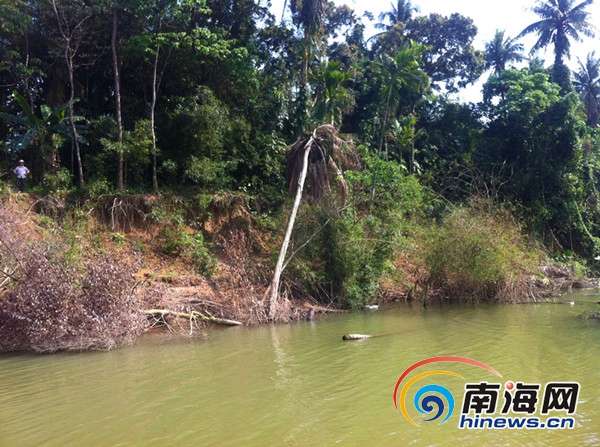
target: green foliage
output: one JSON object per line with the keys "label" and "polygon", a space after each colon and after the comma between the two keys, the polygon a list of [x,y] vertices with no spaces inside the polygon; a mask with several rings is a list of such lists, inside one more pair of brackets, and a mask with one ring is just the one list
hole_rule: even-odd
{"label": "green foliage", "polygon": [[426,47],[423,57],[423,68],[430,78],[434,86],[439,90],[442,86],[449,91],[455,91],[475,81],[481,74],[483,67],[483,54],[474,48],[473,44],[477,33],[477,28],[472,19],[457,13],[446,16],[434,13],[427,16],[417,17],[407,24],[407,36],[417,42],[422,42]]}
{"label": "green foliage", "polygon": [[345,173],[351,189],[349,204],[340,212],[330,210],[326,204],[305,209],[298,224],[297,237],[300,241],[314,238],[291,265],[292,272],[315,297],[324,295],[329,299],[337,299],[340,304],[358,309],[376,298],[380,282],[385,277],[394,273],[393,261],[395,256],[406,244],[408,235],[414,230],[416,223],[424,208],[425,195],[417,179],[406,174],[406,169],[396,162],[383,160],[372,154],[365,148],[361,148],[361,157],[364,163],[363,169]]}
{"label": "green foliage", "polygon": [[205,276],[210,277],[214,272],[216,268],[216,260],[209,251],[204,240],[202,233],[189,234],[182,225],[165,225],[161,227],[158,239],[161,251],[165,254],[170,256],[183,257],[190,260],[193,264],[197,272]]}
{"label": "green foliage", "polygon": [[122,233],[118,232],[113,232],[115,233],[111,233],[111,238],[114,243],[118,245],[124,245],[127,240],[126,236]]}
{"label": "green foliage", "polygon": [[108,180],[104,178],[100,178],[89,182],[86,186],[86,190],[90,198],[94,199],[104,195],[110,194],[114,189],[112,184]]}
{"label": "green foliage", "polygon": [[318,122],[327,122],[333,125],[338,125],[342,123],[343,114],[350,111],[354,105],[354,98],[352,93],[348,86],[351,79],[351,75],[341,69],[341,64],[336,61],[323,63],[316,75],[317,79],[317,87],[315,112]]}
{"label": "green foliage", "polygon": [[506,65],[511,62],[521,62],[524,58],[522,53],[524,49],[523,45],[519,43],[513,38],[505,37],[505,31],[497,30],[493,40],[486,44],[485,57],[485,65],[486,69],[493,69],[496,74],[500,73],[506,69]]}
{"label": "green foliage", "polygon": [[327,280],[331,283],[334,294],[342,304],[355,308],[362,307],[374,298],[378,289],[378,284],[391,254],[389,245],[377,243],[369,240],[367,229],[360,218],[353,210],[349,209],[325,227],[323,241],[325,245],[324,249],[326,276]]}
{"label": "green foliage", "polygon": [[510,300],[516,298],[509,293],[523,276],[535,273],[541,260],[541,253],[533,247],[529,246],[522,235],[520,228],[506,211],[492,207],[487,203],[473,203],[470,207],[460,207],[455,209],[443,220],[442,224],[433,228],[425,238],[422,248],[424,262],[429,275],[427,286],[436,290],[445,298],[461,300]]}
{"label": "green foliage", "polygon": [[508,70],[493,78],[484,86],[486,111],[489,122],[484,133],[477,161],[480,169],[504,184],[501,193],[504,199],[522,204],[530,227],[539,234],[552,235],[567,246],[574,244],[591,255],[596,249],[589,246],[589,238],[578,209],[584,209],[582,141],[586,131],[579,100],[573,93],[561,97],[559,86],[551,82],[546,74],[539,72],[531,73],[526,70]]}
{"label": "green foliage", "polygon": [[215,189],[219,189],[227,185],[230,179],[226,176],[226,171],[228,163],[217,160],[207,157],[202,157],[200,158],[192,155],[187,163],[187,167],[185,170],[185,178],[195,184],[203,186],[207,188]]}
{"label": "green foliage", "polygon": [[369,210],[371,214],[391,222],[392,220],[419,216],[423,210],[425,199],[425,194],[416,177],[408,175],[407,170],[402,164],[394,161],[387,161],[380,158],[365,147],[360,147],[361,158],[364,164],[364,168],[358,171],[351,171],[346,174],[348,181],[352,188],[352,196],[355,206],[362,210]]}
{"label": "green foliage", "polygon": [[46,193],[51,193],[60,195],[64,195],[73,189],[73,185],[72,176],[70,172],[66,168],[62,168],[54,172],[45,173],[42,183],[43,188]]}

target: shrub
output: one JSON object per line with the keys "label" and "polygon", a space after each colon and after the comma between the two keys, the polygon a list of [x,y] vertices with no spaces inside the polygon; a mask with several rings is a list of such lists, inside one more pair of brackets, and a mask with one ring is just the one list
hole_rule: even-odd
{"label": "shrub", "polygon": [[519,293],[518,287],[513,287],[526,276],[531,275],[540,264],[542,253],[535,247],[529,246],[519,227],[508,212],[479,203],[473,202],[470,206],[456,208],[444,220],[442,224],[431,229],[425,239],[423,246],[423,259],[429,274],[426,286],[430,292],[438,292],[442,297],[466,300],[488,300],[515,301],[524,298],[514,295]]}
{"label": "shrub", "polygon": [[42,185],[46,193],[51,193],[64,194],[70,191],[73,186],[72,178],[71,174],[67,168],[61,168],[55,172],[47,173],[43,176]]}
{"label": "shrub", "polygon": [[21,226],[4,210],[0,209],[0,218],[4,224],[0,228],[1,251],[0,256],[3,271],[11,272],[11,284],[0,301],[0,351],[17,351],[30,350],[38,352],[53,352],[61,350],[106,350],[121,344],[132,342],[144,329],[146,320],[140,312],[140,305],[133,291],[133,280],[130,269],[108,258],[88,259],[81,271],[67,265],[62,256],[62,250],[38,244],[34,246],[20,242],[16,230]]}
{"label": "shrub", "polygon": [[228,162],[213,159],[206,157],[197,157],[192,155],[187,162],[187,166],[185,170],[185,178],[195,184],[209,188],[224,188],[231,180],[227,174],[227,168]]}
{"label": "shrub", "polygon": [[308,294],[324,302],[329,302],[335,299],[341,306],[359,308],[370,302],[376,297],[382,277],[390,270],[394,252],[400,243],[397,233],[397,226],[384,224],[374,215],[364,217],[354,208],[349,206],[339,214],[330,214],[323,208],[309,208],[303,211],[295,236],[301,241],[310,241],[293,260],[288,277],[293,277],[293,285],[304,290],[299,290],[300,294]]}
{"label": "shrub", "polygon": [[[368,236],[373,227],[369,228],[369,223],[359,218],[353,210],[349,209],[327,226],[324,233],[327,276],[333,286],[333,291],[339,298],[342,304],[355,308],[361,307],[371,301],[378,289],[379,281],[384,272],[387,260],[391,258],[392,248],[385,240],[372,239]],[[379,233],[375,228],[374,234]]]}
{"label": "shrub", "polygon": [[113,190],[112,184],[105,178],[99,178],[87,184],[86,188],[89,195],[92,199],[98,198],[104,195],[110,194]]}
{"label": "shrub", "polygon": [[209,251],[204,240],[202,233],[191,234],[181,225],[164,225],[159,232],[159,242],[161,251],[166,255],[187,258],[192,262],[197,272],[206,276],[212,276],[216,267],[216,261]]}
{"label": "shrub", "polygon": [[363,147],[360,152],[364,165],[362,170],[345,172],[345,176],[351,188],[351,193],[346,207],[342,211],[332,210],[326,199],[321,205],[303,208],[295,233],[298,241],[311,240],[291,265],[295,285],[306,289],[301,291],[326,302],[336,299],[340,305],[355,308],[359,308],[375,299],[382,279],[393,272],[393,257],[405,244],[407,236],[412,232],[417,218],[424,212],[424,191],[416,177],[408,175],[402,165],[396,162],[382,160]]}

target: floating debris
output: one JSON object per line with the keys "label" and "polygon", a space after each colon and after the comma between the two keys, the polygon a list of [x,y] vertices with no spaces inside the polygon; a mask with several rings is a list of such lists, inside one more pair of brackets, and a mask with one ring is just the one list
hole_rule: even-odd
{"label": "floating debris", "polygon": [[368,339],[372,337],[371,335],[355,334],[347,334],[342,337],[342,339],[345,341],[355,341]]}

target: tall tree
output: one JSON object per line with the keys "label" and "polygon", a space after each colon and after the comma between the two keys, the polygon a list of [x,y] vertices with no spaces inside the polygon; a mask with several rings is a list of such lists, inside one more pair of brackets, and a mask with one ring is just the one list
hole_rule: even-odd
{"label": "tall tree", "polygon": [[304,38],[303,59],[301,83],[301,87],[305,89],[308,78],[308,72],[309,64],[315,49],[321,46],[321,39],[323,35],[324,19],[326,4],[326,0],[291,0],[290,5],[292,10],[294,22],[298,25],[302,27]]}
{"label": "tall tree", "polygon": [[505,37],[505,32],[501,30],[497,30],[493,39],[486,44],[485,53],[485,69],[493,69],[496,74],[497,74],[505,70],[507,64],[511,62],[520,62],[525,58],[522,54],[523,49],[523,45],[513,38]]}
{"label": "tall tree", "polygon": [[290,6],[294,23],[302,28],[303,33],[302,54],[302,65],[301,69],[297,113],[302,116],[299,120],[298,131],[303,131],[307,123],[307,118],[309,114],[308,107],[308,100],[310,95],[308,88],[309,66],[316,52],[323,47],[324,26],[324,22],[327,0],[290,0]]}
{"label": "tall tree", "polygon": [[477,28],[471,18],[455,13],[448,16],[437,14],[417,17],[409,22],[406,29],[406,36],[424,46],[425,50],[422,58],[422,68],[431,78],[433,86],[438,90],[443,88],[448,91],[455,91],[475,81],[480,77],[483,67],[483,54],[474,48],[473,43],[477,33]]}
{"label": "tall tree", "polygon": [[568,70],[563,59],[570,57],[571,40],[582,41],[582,36],[593,37],[593,27],[589,20],[590,14],[586,9],[594,0],[585,0],[575,5],[575,0],[540,0],[533,10],[541,19],[526,27],[517,37],[521,37],[533,33],[538,34],[538,40],[531,49],[532,53],[551,44],[554,46],[555,58],[553,72],[553,80],[561,85],[563,90],[569,89],[570,83]]}
{"label": "tall tree", "polygon": [[581,96],[586,108],[587,118],[588,124],[593,127],[597,126],[600,121],[600,59],[595,57],[595,53],[593,52],[588,54],[585,63],[579,60],[579,69],[574,75],[574,85],[576,90]]}
{"label": "tall tree", "polygon": [[277,316],[281,275],[294,254],[286,259],[287,253],[299,208],[301,204],[305,188],[305,183],[308,177],[307,193],[316,201],[320,200],[331,191],[331,177],[333,177],[340,190],[342,209],[347,199],[348,188],[343,173],[343,169],[357,169],[360,163],[351,143],[346,141],[339,137],[337,129],[331,125],[325,124],[314,129],[311,135],[297,140],[289,149],[287,156],[287,176],[289,192],[294,195],[294,202],[286,226],[286,230],[279,254],[269,292],[268,315],[271,320],[276,320]]}
{"label": "tall tree", "polygon": [[69,93],[68,104],[69,118],[72,134],[72,139],[75,150],[78,178],[80,185],[84,186],[85,182],[80,145],[80,136],[76,125],[75,106],[75,72],[77,65],[77,57],[81,46],[86,35],[85,24],[90,20],[93,15],[93,9],[81,0],[50,0],[56,22],[58,33],[57,43],[61,49],[68,75]]}
{"label": "tall tree", "polygon": [[410,0],[398,0],[396,4],[392,3],[390,11],[382,12],[379,16],[380,22],[375,25],[375,27],[384,30],[370,37],[375,41],[374,49],[378,52],[389,52],[396,49],[405,42],[406,38],[405,33],[407,25],[413,18],[414,14],[419,9],[414,6]]}
{"label": "tall tree", "polygon": [[380,94],[381,107],[380,118],[381,127],[380,128],[378,149],[381,153],[384,148],[385,137],[387,133],[391,119],[395,118],[398,110],[402,92],[409,96],[420,98],[430,84],[427,76],[420,67],[420,63],[423,47],[413,42],[409,45],[399,50],[392,56],[382,55],[375,65],[380,78],[382,88]]}
{"label": "tall tree", "polygon": [[124,190],[124,158],[123,137],[124,133],[123,129],[122,112],[121,87],[120,74],[120,67],[118,53],[118,35],[119,13],[117,4],[112,5],[112,21],[111,44],[111,49],[114,79],[115,101],[115,110],[117,126],[119,147],[118,151],[117,182],[117,186],[119,190]]}

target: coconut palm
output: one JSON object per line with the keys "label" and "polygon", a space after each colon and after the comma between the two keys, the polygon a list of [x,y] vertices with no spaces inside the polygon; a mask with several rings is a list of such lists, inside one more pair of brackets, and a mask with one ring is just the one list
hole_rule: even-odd
{"label": "coconut palm", "polygon": [[586,108],[588,123],[591,126],[597,126],[600,120],[600,59],[595,57],[595,53],[593,52],[588,54],[585,63],[579,60],[579,69],[574,76],[574,85],[576,90],[581,96]]}
{"label": "coconut palm", "polygon": [[379,17],[382,22],[376,25],[379,28],[388,29],[400,24],[405,24],[411,19],[413,15],[418,9],[412,5],[411,0],[398,0],[396,4],[391,5],[391,10],[387,12],[381,13]]}
{"label": "coconut palm", "polygon": [[304,35],[304,48],[301,87],[305,89],[308,78],[308,66],[313,53],[313,49],[319,46],[319,38],[323,35],[324,18],[327,2],[326,0],[290,0],[290,6],[293,17],[294,23],[302,27]]}
{"label": "coconut palm", "polygon": [[398,50],[392,57],[386,54],[381,55],[378,61],[374,63],[376,71],[381,80],[382,86],[381,96],[382,100],[380,137],[378,148],[382,153],[386,133],[387,133],[390,120],[395,117],[400,97],[400,91],[405,89],[419,96],[423,94],[429,86],[429,79],[420,66],[421,55],[423,51],[423,47],[413,42],[408,43],[410,44]]}
{"label": "coconut palm", "polygon": [[581,41],[582,36],[593,37],[593,27],[589,20],[589,12],[585,10],[594,0],[585,0],[575,5],[575,0],[540,0],[533,10],[541,19],[526,27],[517,38],[533,33],[538,34],[538,40],[531,49],[532,53],[551,44],[554,46],[555,60],[554,67],[555,81],[561,81],[556,77],[564,67],[564,58],[570,56],[571,40]]}
{"label": "coconut palm", "polygon": [[368,40],[376,41],[375,50],[392,50],[398,47],[405,39],[405,29],[407,24],[412,18],[414,14],[418,9],[412,5],[411,0],[398,0],[396,4],[392,3],[390,11],[381,13],[379,16],[381,22],[376,24],[375,27],[384,30],[375,34]]}
{"label": "coconut palm", "polygon": [[497,74],[505,70],[507,64],[511,62],[520,62],[525,59],[522,53],[524,48],[522,44],[517,42],[517,39],[505,37],[505,32],[501,30],[497,30],[493,39],[486,44],[485,53],[485,65],[486,69],[493,69],[496,74]]}

